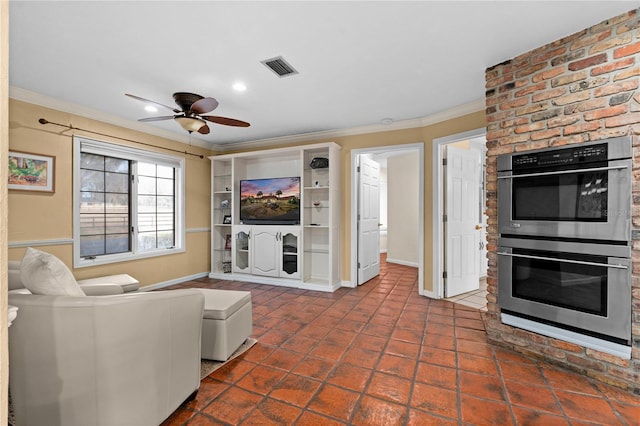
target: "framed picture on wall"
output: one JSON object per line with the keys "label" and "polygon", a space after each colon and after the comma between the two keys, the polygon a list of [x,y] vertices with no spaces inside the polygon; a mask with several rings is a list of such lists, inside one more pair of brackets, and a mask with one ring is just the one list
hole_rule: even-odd
{"label": "framed picture on wall", "polygon": [[54,173],[55,157],[44,155],[25,152],[13,151],[9,151],[8,156],[8,189],[25,191],[54,192]]}

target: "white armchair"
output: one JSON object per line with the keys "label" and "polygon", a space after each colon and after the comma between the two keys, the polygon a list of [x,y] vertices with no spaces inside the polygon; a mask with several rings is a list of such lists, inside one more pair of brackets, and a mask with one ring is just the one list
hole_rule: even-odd
{"label": "white armchair", "polygon": [[99,425],[158,425],[199,388],[200,351],[204,298],[198,290],[176,290],[163,292],[134,293],[106,296],[61,296],[39,295],[10,291],[8,304],[19,307],[18,315],[9,330],[10,390],[17,425],[76,425],[80,426]]}

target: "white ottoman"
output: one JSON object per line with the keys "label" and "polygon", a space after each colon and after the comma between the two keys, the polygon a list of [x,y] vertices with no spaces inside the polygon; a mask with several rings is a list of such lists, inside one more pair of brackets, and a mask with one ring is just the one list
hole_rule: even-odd
{"label": "white ottoman", "polygon": [[252,334],[252,312],[251,293],[247,291],[219,290],[208,289],[198,289],[205,296],[201,343],[201,358],[222,361],[226,361],[242,344]]}

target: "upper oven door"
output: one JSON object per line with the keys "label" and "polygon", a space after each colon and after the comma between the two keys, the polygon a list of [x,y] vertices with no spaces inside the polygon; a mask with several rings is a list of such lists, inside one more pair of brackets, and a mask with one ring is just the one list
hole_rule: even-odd
{"label": "upper oven door", "polygon": [[626,241],[630,239],[631,221],[631,159],[596,163],[592,163],[586,168],[563,169],[559,167],[528,171],[522,174],[514,174],[510,171],[500,172],[498,178],[498,220],[499,230],[502,235],[532,236],[577,239],[589,239],[615,241]]}

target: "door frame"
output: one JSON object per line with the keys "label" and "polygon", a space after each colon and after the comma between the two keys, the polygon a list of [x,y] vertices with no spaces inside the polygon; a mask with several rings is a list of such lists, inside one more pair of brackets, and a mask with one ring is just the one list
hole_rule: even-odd
{"label": "door frame", "polygon": [[442,147],[449,144],[470,139],[474,139],[486,136],[486,128],[480,128],[469,131],[455,134],[444,137],[434,139],[432,146],[433,171],[432,188],[432,198],[433,213],[432,217],[433,253],[433,274],[432,276],[433,288],[431,292],[424,292],[428,297],[439,299],[444,298],[444,284],[443,280],[444,262],[444,254],[442,249],[444,236],[444,225],[442,220],[444,213],[444,205],[443,200],[444,194],[443,185],[444,181],[443,152]]}
{"label": "door frame", "polygon": [[357,162],[359,155],[370,154],[375,154],[385,152],[417,151],[419,163],[418,190],[418,203],[419,209],[418,232],[418,286],[420,295],[424,295],[424,194],[424,143],[419,142],[417,143],[355,149],[351,150],[350,171],[351,169],[350,178],[351,182],[350,187],[351,208],[350,219],[350,273],[349,286],[355,288],[357,287],[358,236],[357,232],[358,226],[358,221],[357,217],[358,211],[358,193]]}

